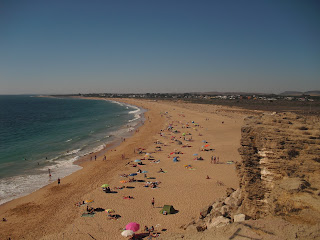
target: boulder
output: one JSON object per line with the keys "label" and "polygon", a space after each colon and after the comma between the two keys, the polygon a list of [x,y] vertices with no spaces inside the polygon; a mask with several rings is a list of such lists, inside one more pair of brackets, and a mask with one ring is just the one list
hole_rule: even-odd
{"label": "boulder", "polygon": [[207,228],[207,226],[197,226],[196,228],[198,232],[202,232],[206,230]]}
{"label": "boulder", "polygon": [[200,217],[204,218],[205,217],[210,213],[213,207],[211,206],[212,205],[208,206],[200,210]]}
{"label": "boulder", "polygon": [[217,209],[213,211],[210,213],[210,215],[211,219],[213,217],[223,216],[222,215],[220,211],[220,209]]}
{"label": "boulder", "polygon": [[227,197],[228,197],[236,190],[232,188],[228,188],[227,187],[226,192]]}
{"label": "boulder", "polygon": [[237,205],[237,201],[238,203],[237,199],[234,198],[230,196],[231,197],[227,197],[224,202],[225,204],[232,207],[236,207]]}
{"label": "boulder", "polygon": [[234,216],[234,222],[241,222],[245,221],[246,216],[244,215],[246,214],[238,214]]}
{"label": "boulder", "polygon": [[220,212],[223,216],[227,216],[230,215],[230,206],[226,205],[225,205],[221,207]]}
{"label": "boulder", "polygon": [[240,197],[240,188],[237,189],[237,190],[233,192],[230,196],[231,197],[236,199]]}
{"label": "boulder", "polygon": [[220,209],[223,205],[223,203],[219,201],[215,202],[212,206],[212,209],[213,211],[217,209]]}
{"label": "boulder", "polygon": [[222,227],[228,225],[230,223],[230,219],[226,218],[222,216],[219,216],[219,217],[212,219],[211,223],[207,223],[207,229],[209,229],[215,227]]}

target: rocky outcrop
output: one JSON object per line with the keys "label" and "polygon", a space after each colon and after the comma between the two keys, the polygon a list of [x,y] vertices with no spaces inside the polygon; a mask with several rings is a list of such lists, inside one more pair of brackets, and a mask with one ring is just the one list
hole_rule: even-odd
{"label": "rocky outcrop", "polygon": [[194,228],[198,231],[203,231],[207,229],[225,226],[233,222],[240,222],[249,219],[257,219],[268,216],[276,217],[280,216],[290,220],[313,224],[319,222],[320,216],[320,119],[316,116],[299,116],[293,113],[274,113],[248,117],[242,130],[241,146],[239,152],[243,161],[237,165],[240,187],[236,190],[230,188],[226,190],[226,195],[201,211],[200,219],[182,227],[186,229]]}
{"label": "rocky outcrop", "polygon": [[292,200],[296,198],[311,199],[316,197],[316,191],[320,188],[319,169],[320,165],[316,160],[320,153],[320,122],[318,117],[314,116],[299,116],[293,113],[274,113],[272,114],[264,114],[260,116],[249,117],[245,120],[246,124],[242,129],[242,136],[241,147],[239,151],[242,157],[242,163],[238,165],[238,170],[240,182],[240,187],[243,199],[240,211],[252,218],[256,219],[270,215],[276,216],[280,215],[289,217],[293,215],[300,217],[298,213],[304,209],[311,208],[320,211],[319,206],[312,204],[308,200],[300,201]]}

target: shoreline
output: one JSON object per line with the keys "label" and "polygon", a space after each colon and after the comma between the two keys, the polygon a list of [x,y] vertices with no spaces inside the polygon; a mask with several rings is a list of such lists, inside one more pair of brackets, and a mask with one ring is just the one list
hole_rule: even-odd
{"label": "shoreline", "polygon": [[[109,151],[118,146],[123,142],[122,139],[125,138],[131,138],[140,127],[143,126],[145,119],[144,115],[148,111],[145,109],[141,108],[137,106],[127,104],[130,106],[136,107],[143,112],[140,113],[141,117],[139,120],[140,120],[136,125],[132,127],[132,130],[119,137],[119,136],[110,142],[107,143],[104,148],[98,151],[89,153],[81,157],[72,163],[75,165],[82,166],[83,163],[90,161],[90,155],[97,155],[97,157],[101,157],[101,156],[106,154]],[[108,101],[116,103],[122,103],[113,100],[107,99],[94,98],[76,97],[72,97],[75,98],[93,100]],[[120,129],[124,128],[125,126],[124,124]]]}
{"label": "shoreline", "polygon": [[[56,165],[47,165],[48,169],[51,169],[52,174],[52,178],[46,179],[48,180],[42,183],[36,183],[40,185],[36,188],[31,188],[21,193],[16,193],[9,197],[1,199],[1,203],[0,206],[6,203],[19,198],[27,196],[40,189],[48,185],[53,183],[58,177],[63,178],[72,174],[77,171],[81,170],[83,162],[90,161],[90,156],[102,156],[109,150],[121,144],[121,139],[131,137],[136,130],[143,124],[144,118],[145,109],[141,108],[137,106],[126,104],[112,100],[106,99],[95,98],[75,97],[76,99],[107,101],[116,104],[118,104],[126,107],[130,107],[137,110],[128,111],[128,114],[133,111],[140,111],[139,115],[139,119],[135,119],[135,117],[132,119],[139,121],[130,126],[131,122],[125,124],[115,131],[128,131],[122,133],[118,136],[113,134],[114,139],[103,144],[99,146],[93,146],[92,151],[78,156],[72,157],[76,160],[63,160],[69,162],[70,162],[69,170],[63,174],[60,173],[61,169],[57,171],[52,169]],[[12,179],[24,177],[25,178],[34,176],[35,180],[40,179],[44,180],[43,177],[48,175],[46,171],[40,170],[36,170],[39,172],[38,174],[22,175],[13,176],[8,178],[9,179],[14,178]],[[51,96],[37,96],[43,98],[56,98]],[[43,166],[42,169],[47,167]],[[125,129],[127,125],[128,129]],[[55,163],[59,165],[59,162]]]}
{"label": "shoreline", "polygon": [[[223,163],[227,161],[222,158],[229,158],[240,161],[237,151],[240,138],[240,128],[243,116],[239,116],[234,113],[229,113],[230,117],[223,116],[216,112],[208,113],[195,105],[178,106],[179,104],[138,100],[119,99],[120,102],[135,103],[140,107],[148,110],[145,114],[145,123],[140,127],[139,131],[118,146],[112,146],[112,149],[107,151],[107,162],[98,157],[97,161],[86,161],[81,163],[82,169],[62,179],[60,187],[55,182],[27,196],[13,200],[0,206],[0,215],[8,219],[5,232],[0,233],[0,237],[6,238],[23,236],[27,239],[37,238],[46,239],[62,239],[61,234],[70,234],[74,237],[71,230],[73,225],[86,228],[82,223],[81,213],[82,209],[74,208],[74,203],[87,199],[95,199],[94,207],[115,208],[122,216],[117,222],[108,223],[114,226],[103,226],[112,235],[119,236],[119,226],[123,226],[128,221],[138,220],[142,225],[151,222],[155,225],[159,222],[170,231],[177,230],[178,225],[187,221],[196,215],[197,210],[212,201],[212,197],[217,198],[223,195],[227,186],[236,187],[238,182],[233,165],[220,164],[211,169],[204,165],[208,164],[208,154],[204,152],[203,156],[207,156],[204,162],[192,160],[192,152],[199,151],[198,147],[185,149],[186,155],[182,155],[184,164],[190,162],[196,166],[196,171],[184,170],[182,162],[172,165],[172,161],[167,161],[169,154],[176,147],[165,135],[163,139],[169,140],[167,147],[163,146],[163,151],[153,153],[155,147],[153,142],[159,138],[159,129],[165,129],[168,123],[172,121],[178,126],[181,113],[187,116],[189,121],[194,120],[203,122],[199,125],[206,124],[204,118],[209,116],[212,123],[204,129],[198,128],[208,140],[213,141],[217,147],[216,151],[220,154]],[[139,147],[144,148],[157,156],[154,158],[162,160],[159,165],[146,162],[144,167],[161,182],[160,188],[152,190],[143,188],[140,183],[134,183],[135,189],[118,190],[118,194],[102,195],[100,185],[108,182],[114,186],[119,186],[119,174],[135,170],[125,164],[140,156],[134,150]],[[157,214],[147,206],[152,195],[156,198],[157,207],[161,204],[172,203],[180,212],[165,219]],[[133,200],[135,208],[124,214],[125,209],[130,206],[130,200],[116,200],[125,194],[131,193],[137,198]],[[17,227],[26,216],[29,222],[22,229],[30,234],[24,235]],[[196,198],[186,186],[193,186],[191,190],[205,196],[210,193],[211,197]],[[95,215],[96,220],[104,224],[105,213]],[[168,173],[162,175],[157,173],[159,166],[169,169]],[[225,183],[225,187],[217,187],[214,183],[215,179],[220,179]],[[213,180],[204,180],[203,174],[207,170]],[[203,137],[193,135],[197,142],[201,142]],[[169,117],[159,113],[166,111],[173,114]],[[229,137],[235,143],[229,143],[225,136]],[[176,222],[172,225],[168,224],[168,220]],[[185,107],[190,106],[197,109],[191,110]],[[221,120],[225,120],[227,124],[221,125]],[[181,195],[189,196],[185,199],[181,199]],[[121,159],[121,154],[125,154],[125,159]],[[232,137],[236,130],[237,138]],[[209,135],[205,134],[204,130],[208,131]],[[210,134],[214,132],[214,138]],[[233,126],[229,123],[237,125]]]}

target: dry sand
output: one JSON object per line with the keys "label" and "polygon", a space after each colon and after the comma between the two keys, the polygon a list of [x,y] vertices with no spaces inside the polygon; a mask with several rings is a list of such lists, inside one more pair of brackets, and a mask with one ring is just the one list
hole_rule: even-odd
{"label": "dry sand", "polygon": [[[136,233],[142,233],[145,225],[149,227],[153,225],[158,230],[167,229],[160,232],[164,240],[167,233],[178,233],[182,230],[178,227],[189,222],[194,218],[199,216],[200,209],[223,195],[227,187],[238,188],[238,181],[234,164],[227,164],[228,161],[241,161],[238,149],[240,145],[241,129],[244,115],[240,112],[224,111],[226,107],[156,101],[119,99],[121,101],[147,109],[145,124],[138,131],[119,146],[100,154],[97,161],[86,161],[82,163],[83,169],[61,180],[60,186],[55,182],[27,196],[12,201],[0,206],[0,218],[6,217],[8,222],[0,222],[0,239],[66,239],[124,239],[121,235],[121,231],[128,222],[138,222],[142,228]],[[145,181],[160,181],[159,188],[144,187],[144,182],[119,183],[123,180],[128,180],[119,175],[137,172],[138,168],[126,164],[131,161],[143,158],[145,154],[139,154],[134,150],[140,147],[152,155],[160,163],[154,163],[148,160],[141,160],[145,164],[138,167],[143,171],[148,171],[147,176],[156,179],[145,179],[143,174],[138,174],[134,179]],[[80,217],[86,209],[86,205],[78,207],[74,204],[85,199],[93,199],[94,203],[89,204],[94,208],[113,209],[122,217],[117,220],[109,220],[105,212],[98,212],[92,217]],[[117,193],[104,193],[100,186],[106,183],[112,187],[128,186],[135,187],[116,190]],[[164,204],[172,204],[178,213],[170,215],[163,215],[159,213]],[[207,141],[213,151],[199,151],[204,144],[203,139]],[[170,139],[173,135],[184,144],[188,144],[193,147],[183,147]],[[170,123],[181,133],[172,133],[166,129]],[[219,157],[221,164],[212,164],[210,160],[211,156]],[[184,141],[182,133],[190,134],[186,138],[192,137],[192,141]],[[195,162],[195,153],[205,159]],[[175,149],[184,153],[178,155],[170,153]],[[173,162],[173,156],[179,156],[179,162]],[[187,169],[183,166],[191,164],[194,170]],[[155,208],[150,204],[153,196],[155,200]],[[123,196],[134,196],[134,199],[123,199]],[[189,123],[190,128],[183,128],[185,123]],[[157,146],[161,146],[162,151],[155,151]],[[154,144],[157,139],[164,144]],[[164,136],[160,136],[160,130],[164,130]],[[108,161],[102,161],[105,153]],[[166,173],[158,173],[161,167]],[[191,121],[200,125],[195,127]],[[217,181],[222,182],[223,186],[218,185]],[[120,158],[123,153],[126,159]],[[206,179],[207,174],[211,179]]]}

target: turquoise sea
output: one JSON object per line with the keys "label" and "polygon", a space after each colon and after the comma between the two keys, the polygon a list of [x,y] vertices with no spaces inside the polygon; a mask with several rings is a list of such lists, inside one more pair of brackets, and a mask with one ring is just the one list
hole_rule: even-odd
{"label": "turquoise sea", "polygon": [[[144,110],[137,107],[111,101],[63,98],[49,98],[23,95],[25,96],[0,96],[0,204],[32,192],[44,186],[81,168],[72,163],[80,157],[100,150],[107,144],[126,136],[141,123]],[[49,178],[48,168],[52,172]]]}

